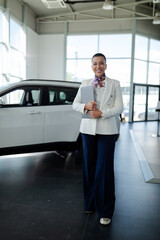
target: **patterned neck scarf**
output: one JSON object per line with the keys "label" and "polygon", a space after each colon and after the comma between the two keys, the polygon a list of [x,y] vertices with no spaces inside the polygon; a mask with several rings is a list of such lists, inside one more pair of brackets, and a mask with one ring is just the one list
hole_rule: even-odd
{"label": "patterned neck scarf", "polygon": [[106,75],[105,77],[105,73],[100,77],[99,77],[95,75],[95,79],[93,80],[92,85],[96,88],[99,84],[100,87],[104,87],[105,83],[104,82]]}

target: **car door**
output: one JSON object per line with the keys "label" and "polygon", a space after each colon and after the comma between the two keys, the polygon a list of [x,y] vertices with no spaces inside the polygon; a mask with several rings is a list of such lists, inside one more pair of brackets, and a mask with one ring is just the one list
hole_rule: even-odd
{"label": "car door", "polygon": [[34,87],[29,87],[17,88],[0,96],[1,101],[0,110],[0,148],[4,148],[8,147],[28,145],[43,143],[43,135],[44,113],[44,106],[40,106],[40,100],[42,88]]}
{"label": "car door", "polygon": [[45,143],[52,142],[73,142],[77,140],[79,133],[79,129],[81,118],[81,114],[78,112],[74,111],[72,107],[72,103],[74,99],[77,92],[77,88],[57,87],[48,87],[49,102],[45,109],[44,131],[44,141]]}

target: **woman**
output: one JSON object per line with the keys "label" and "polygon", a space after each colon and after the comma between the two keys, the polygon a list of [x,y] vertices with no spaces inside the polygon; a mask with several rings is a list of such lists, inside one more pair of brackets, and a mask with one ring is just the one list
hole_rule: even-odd
{"label": "woman", "polygon": [[[97,53],[92,58],[92,69],[95,74],[95,78],[90,80],[83,81],[80,87],[73,103],[73,109],[82,113],[82,114],[87,113],[90,118],[82,118],[80,129],[82,135],[84,160],[83,161],[83,179],[84,205],[86,213],[91,213],[97,211],[100,219],[100,223],[107,226],[111,221],[115,206],[115,194],[114,171],[114,155],[115,143],[117,138],[117,134],[119,134],[119,127],[117,121],[123,109],[122,95],[120,85],[118,81],[106,77],[105,70],[107,69],[106,58],[103,54]],[[87,86],[93,86],[94,88],[95,101],[91,101],[87,103],[82,103],[81,96],[81,88]]]}

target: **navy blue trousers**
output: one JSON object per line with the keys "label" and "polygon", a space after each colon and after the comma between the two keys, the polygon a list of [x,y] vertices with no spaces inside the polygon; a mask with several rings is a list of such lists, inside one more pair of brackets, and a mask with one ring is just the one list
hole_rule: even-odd
{"label": "navy blue trousers", "polygon": [[83,148],[83,183],[84,203],[84,207],[86,211],[96,210],[100,218],[112,218],[115,206],[115,194],[114,171],[114,152],[116,139],[116,135],[98,135],[100,134],[94,135],[82,134]]}

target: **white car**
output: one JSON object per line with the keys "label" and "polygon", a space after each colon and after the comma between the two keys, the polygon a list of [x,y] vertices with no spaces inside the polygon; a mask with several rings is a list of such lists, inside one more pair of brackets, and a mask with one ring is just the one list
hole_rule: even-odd
{"label": "white car", "polygon": [[21,152],[29,152],[47,150],[59,150],[74,149],[79,146],[80,140],[79,128],[81,119],[81,114],[72,109],[72,103],[79,87],[81,83],[63,81],[41,80],[26,80],[19,82],[0,87],[0,155]]}

